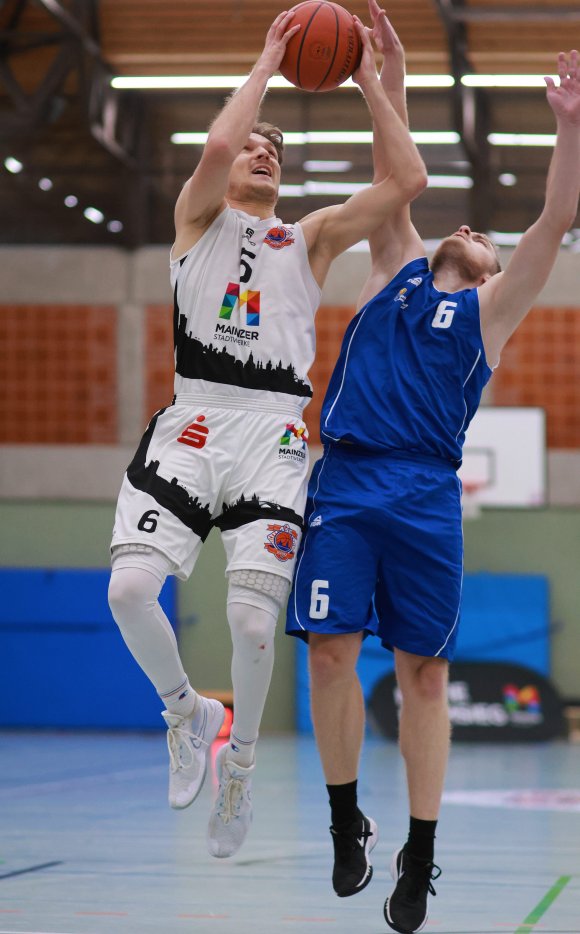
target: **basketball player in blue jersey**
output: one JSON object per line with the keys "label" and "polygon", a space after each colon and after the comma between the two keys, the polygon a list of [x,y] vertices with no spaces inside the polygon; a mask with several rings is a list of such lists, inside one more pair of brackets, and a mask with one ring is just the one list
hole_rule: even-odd
{"label": "basketball player in blue jersey", "polygon": [[[388,926],[403,934],[420,931],[427,920],[428,896],[440,871],[434,862],[434,840],[448,756],[450,729],[447,706],[448,667],[457,637],[463,561],[459,468],[466,430],[503,348],[545,284],[564,235],[576,216],[580,189],[580,86],[577,51],[558,56],[559,87],[547,78],[547,98],[558,125],[542,214],[524,235],[503,273],[489,238],[465,225],[442,242],[429,265],[407,206],[389,216],[370,238],[372,267],[328,387],[321,414],[321,435],[325,449],[310,478],[307,523],[289,601],[287,631],[308,641],[312,716],[329,794],[335,859],[332,884],[339,897],[361,892],[373,875],[369,855],[377,840],[377,824],[358,809],[356,782],[364,728],[364,702],[355,667],[364,633],[377,634],[385,647],[394,651],[398,683],[401,691],[400,746],[406,767],[410,808],[409,837],[392,857],[391,872],[396,884],[383,909]],[[406,121],[403,51],[382,10],[371,0],[375,36],[385,55],[380,79],[398,114]],[[375,183],[388,174],[379,128],[375,126]]]}
{"label": "basketball player in blue jersey", "polygon": [[233,642],[234,721],[229,743],[221,748],[215,762],[220,788],[208,823],[207,846],[212,856],[231,857],[243,843],[251,822],[251,786],[259,726],[272,672],[275,623],[289,590],[302,528],[308,468],[307,432],[301,415],[313,392],[307,377],[314,355],[314,318],[326,273],[334,257],[373,231],[390,211],[397,211],[426,186],[425,168],[407,130],[380,85],[369,35],[356,21],[364,52],[354,77],[364,94],[376,127],[380,127],[392,169],[391,177],[358,193],[343,204],[315,212],[292,226],[273,216],[278,196],[283,139],[276,126],[256,122],[268,80],[279,67],[288,41],[296,32],[291,11],[278,15],[268,33],[262,55],[244,85],[234,94],[212,125],[199,164],[181,192],[175,210],[176,237],[169,262],[174,295],[175,395],[172,403],[154,415],[123,480],[115,520],[109,600],[113,615],[129,648],[163,700],[170,760],[169,804],[184,809],[197,797],[204,781],[209,749],[223,722],[224,709],[217,700],[200,696],[189,684],[172,629],[157,599],[168,573],[187,579],[211,528],[219,528],[227,555],[227,615]]}

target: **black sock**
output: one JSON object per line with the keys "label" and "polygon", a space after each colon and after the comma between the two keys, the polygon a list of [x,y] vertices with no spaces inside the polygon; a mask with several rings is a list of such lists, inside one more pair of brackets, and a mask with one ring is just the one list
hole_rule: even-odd
{"label": "black sock", "polygon": [[332,825],[335,829],[348,826],[355,821],[359,813],[357,802],[357,779],[352,782],[338,785],[327,785],[331,810],[331,821]]}
{"label": "black sock", "polygon": [[430,821],[418,819],[411,816],[409,834],[405,849],[411,855],[424,860],[433,861],[434,855],[434,848],[435,832],[437,825],[437,821]]}

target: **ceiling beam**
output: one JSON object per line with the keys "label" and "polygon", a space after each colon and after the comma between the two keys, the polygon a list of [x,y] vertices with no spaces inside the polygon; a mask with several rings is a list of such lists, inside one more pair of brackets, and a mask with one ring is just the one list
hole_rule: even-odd
{"label": "ceiling beam", "polygon": [[[128,168],[138,171],[137,144],[141,108],[114,92],[110,85],[111,70],[102,56],[98,39],[97,0],[77,0],[66,10],[58,0],[34,0],[63,28],[53,32],[48,31],[29,33],[21,29],[21,22],[25,11],[31,0],[19,0],[13,7],[0,37],[0,75],[14,107],[13,113],[3,113],[0,118],[0,133],[6,137],[34,132],[38,127],[53,121],[63,105],[65,83],[71,74],[76,74],[90,130],[96,141]],[[57,54],[32,93],[26,93],[21,86],[10,62],[28,48],[57,47]]]}
{"label": "ceiling beam", "polygon": [[470,226],[482,231],[490,230],[492,202],[491,197],[490,147],[488,141],[489,108],[488,99],[482,89],[463,86],[461,79],[464,75],[474,71],[469,60],[467,31],[460,15],[465,11],[464,0],[433,0],[446,32],[451,70],[455,82],[451,92],[453,99],[454,128],[459,133],[470,166],[473,183],[470,200]]}

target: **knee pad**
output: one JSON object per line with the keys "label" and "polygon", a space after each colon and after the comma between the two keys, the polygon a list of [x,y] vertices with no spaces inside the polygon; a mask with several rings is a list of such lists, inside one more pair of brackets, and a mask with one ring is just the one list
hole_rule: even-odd
{"label": "knee pad", "polygon": [[228,577],[229,581],[227,603],[243,603],[265,610],[277,619],[278,615],[288,596],[290,588],[290,582],[280,575],[260,570],[241,569],[230,572]]}
{"label": "knee pad", "polygon": [[166,577],[173,571],[173,564],[164,554],[153,547],[138,543],[118,545],[113,548],[111,561],[113,572],[123,568],[136,568],[147,571],[155,576],[163,587]]}

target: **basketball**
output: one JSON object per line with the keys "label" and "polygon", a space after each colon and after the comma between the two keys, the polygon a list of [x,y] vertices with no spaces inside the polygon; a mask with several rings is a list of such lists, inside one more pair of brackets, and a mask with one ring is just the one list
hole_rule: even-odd
{"label": "basketball", "polygon": [[298,88],[308,91],[327,91],[335,89],[351,76],[359,64],[361,53],[361,44],[352,15],[339,4],[325,0],[306,0],[291,8],[296,13],[290,25],[302,25],[301,29],[289,41],[279,70],[284,77]]}

